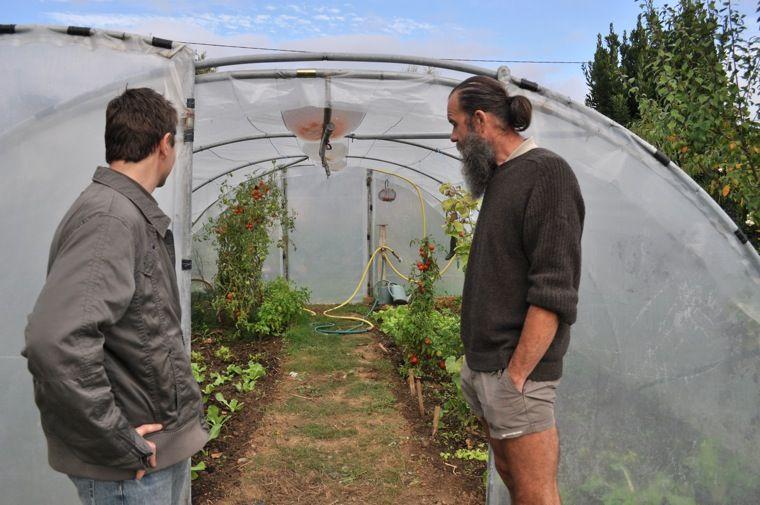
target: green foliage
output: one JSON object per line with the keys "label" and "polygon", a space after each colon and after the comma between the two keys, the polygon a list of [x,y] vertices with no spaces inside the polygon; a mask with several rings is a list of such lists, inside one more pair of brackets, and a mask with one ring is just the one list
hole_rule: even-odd
{"label": "green foliage", "polygon": [[610,32],[604,39],[598,34],[597,45],[593,61],[583,66],[583,70],[589,90],[586,100],[586,105],[590,106],[621,124],[626,125],[630,122],[631,114],[619,59],[621,48],[621,41],[610,23]]}
{"label": "green foliage", "polygon": [[206,377],[205,374],[207,367],[195,361],[191,361],[191,368],[194,379],[199,385],[204,382]]}
{"label": "green foliage", "polygon": [[204,471],[206,468],[205,462],[201,461],[191,466],[191,480],[196,480],[199,476],[199,472]]}
{"label": "green foliage", "polygon": [[293,321],[300,316],[304,307],[309,301],[310,294],[307,288],[297,288],[283,278],[279,277],[264,286],[264,299],[256,314],[256,320],[252,327],[254,332],[260,335],[267,335],[282,336]]}
{"label": "green foliage", "polygon": [[223,361],[228,362],[232,361],[234,357],[230,349],[224,345],[219,346],[214,352],[214,356],[219,359]]}
{"label": "green foliage", "polygon": [[216,439],[220,434],[222,426],[230,419],[231,415],[223,415],[217,405],[209,405],[206,412],[206,421],[209,428],[209,441]]}
{"label": "green foliage", "polygon": [[456,239],[455,254],[465,270],[467,264],[476,222],[474,214],[478,207],[479,202],[460,186],[448,184],[442,184],[438,190],[446,197],[441,203],[445,216],[444,230],[447,235]]}
{"label": "green foliage", "polygon": [[651,464],[634,451],[623,452],[604,451],[594,457],[595,467],[583,483],[568,493],[563,493],[566,502],[608,505],[674,505],[719,504],[755,504],[758,491],[758,481],[751,463],[739,459],[719,446],[714,440],[704,439],[695,448],[694,452],[685,458],[680,475],[668,475],[660,471],[653,471]]}
{"label": "green foliage", "polygon": [[[652,44],[659,48],[646,68],[655,79],[654,91],[649,95],[634,87],[640,105],[641,119],[632,125],[632,129],[667,154],[713,197],[751,238],[758,239],[760,214],[760,180],[757,175],[760,158],[760,127],[750,116],[750,98],[739,87],[738,72],[750,80],[745,82],[748,89],[757,88],[757,60],[744,60],[742,55],[753,52],[757,55],[758,43],[742,45],[743,21],[733,13],[730,17],[720,13],[712,3],[682,0],[676,7],[667,6],[657,13],[665,29],[652,33]],[[727,68],[734,74],[735,80],[727,72]]]}
{"label": "green foliage", "polygon": [[215,400],[225,406],[230,413],[234,413],[242,409],[245,403],[240,402],[236,399],[227,400],[221,392],[217,392],[215,395]]}
{"label": "green foliage", "polygon": [[257,380],[266,374],[265,368],[260,364],[254,361],[249,361],[247,367],[239,371],[240,380],[234,384],[235,387],[238,392],[245,393],[252,391]]}
{"label": "green foliage", "polygon": [[[657,10],[651,0],[643,2],[636,29],[620,45],[612,28],[603,45],[600,34],[594,62],[584,67],[589,87],[586,103],[631,129],[667,154],[715,200],[737,223],[758,247],[760,236],[760,178],[757,171],[760,160],[759,89],[760,39],[756,36],[747,37],[744,17],[733,9],[731,1],[724,0],[719,8],[714,1],[682,0]],[[625,101],[627,112],[622,108]]]}
{"label": "green foliage", "polygon": [[[435,368],[444,370],[446,358],[453,356],[462,356],[462,345],[459,333],[459,317],[447,310],[440,311],[432,310],[427,315],[424,330],[420,331],[419,317],[415,316],[409,306],[388,307],[374,315],[380,323],[381,331],[393,338],[395,343],[401,347],[407,356],[417,356],[420,360],[415,367],[429,370]],[[440,366],[443,360],[444,367]]]}
{"label": "green foliage", "polygon": [[736,457],[721,448],[714,439],[705,439],[700,442],[694,455],[687,459],[686,463],[693,473],[694,490],[696,495],[700,496],[709,497],[708,503],[746,503],[748,497],[757,496],[760,491],[760,484],[756,476],[752,475],[750,471],[752,465],[745,461],[741,461]]}
{"label": "green foliage", "polygon": [[[277,224],[286,232],[294,230],[294,218],[283,204],[283,194],[271,175],[268,179],[250,178],[235,188],[230,188],[226,181],[222,184],[220,202],[226,209],[215,219],[210,220],[206,228],[207,237],[214,236],[218,249],[218,271],[215,281],[215,294],[211,305],[232,322],[238,336],[249,336],[256,332],[255,319],[257,310],[264,300],[264,284],[262,280],[262,268],[271,244],[270,233]],[[281,248],[287,247],[282,239],[276,245]]]}
{"label": "green foliage", "polygon": [[443,406],[443,416],[453,416],[461,426],[469,427],[477,424],[477,421],[463,395],[461,385],[461,370],[464,359],[463,355],[456,356],[452,354],[445,359],[445,368],[450,377],[451,383],[455,389],[454,394],[449,394]]}

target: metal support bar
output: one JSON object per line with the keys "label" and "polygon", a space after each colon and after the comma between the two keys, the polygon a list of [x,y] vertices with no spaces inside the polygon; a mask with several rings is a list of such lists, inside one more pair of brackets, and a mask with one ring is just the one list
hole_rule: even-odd
{"label": "metal support bar", "polygon": [[439,149],[408,141],[395,139],[384,139],[385,141],[403,144],[411,146],[429,150],[456,160],[461,162],[461,158],[457,156],[451,154]]}
{"label": "metal support bar", "polygon": [[[430,175],[406,165],[381,159],[361,156],[347,156],[347,158],[360,159],[364,159],[383,163],[393,165],[415,172],[436,182],[442,185],[442,181]],[[301,159],[259,174],[255,178],[264,177],[272,173],[291,167],[299,167],[303,165],[297,165],[309,158],[303,156]],[[220,198],[217,198],[200,213],[197,218],[192,222],[194,226],[206,212],[218,202]],[[267,159],[241,166],[226,173],[228,173],[261,163],[272,160]],[[420,188],[434,199],[440,202],[441,201],[438,195]],[[274,159],[284,159],[293,158],[292,156],[284,156]],[[205,181],[203,184],[204,185],[211,181]],[[374,171],[370,168],[369,170]]]}
{"label": "metal support bar", "polygon": [[466,64],[429,58],[398,55],[350,53],[329,53],[306,53],[290,54],[276,53],[238,56],[217,58],[196,62],[196,69],[215,68],[234,65],[284,62],[330,61],[391,63],[417,65],[452,70],[475,75],[486,75],[496,78],[496,71],[492,69]]}
{"label": "metal support bar", "polygon": [[[367,246],[366,255],[367,261],[370,259],[373,252],[372,241],[374,214],[373,195],[373,172],[367,168],[366,175],[367,199],[367,207],[366,248]],[[375,277],[374,269],[370,268],[368,272],[367,287],[367,296],[373,296],[372,289]]]}
{"label": "metal support bar", "polygon": [[[297,164],[302,162],[309,158],[306,157],[301,157],[301,158],[293,162],[280,166],[256,176],[254,179],[260,178],[275,172],[289,168],[289,167],[298,166]],[[220,198],[218,198],[205,208],[192,223],[193,227],[203,215],[212,207],[218,202]],[[292,158],[290,157],[282,157],[285,158]],[[246,168],[244,167],[238,167],[241,168]]]}
{"label": "metal support bar", "polygon": [[281,156],[268,158],[246,163],[223,172],[204,182],[192,189],[193,193],[205,186],[218,179],[244,168],[262,163],[287,159],[300,158],[298,162],[308,159],[308,156],[298,155],[292,155],[288,156]]}
{"label": "metal support bar", "polygon": [[[288,281],[290,280],[289,273],[289,231],[287,227],[283,227],[281,221],[281,232],[283,241],[282,258],[282,268],[284,278]],[[282,184],[282,195],[283,197],[282,202],[283,210],[286,214],[288,211],[288,190],[287,173],[288,167],[301,161],[290,163],[280,168],[282,176],[281,178]]]}
{"label": "metal support bar", "polygon": [[[405,140],[410,139],[414,140],[439,139],[446,139],[450,138],[450,133],[413,133],[391,134],[350,134],[345,136],[345,138],[355,140]],[[200,152],[214,148],[241,142],[279,138],[296,138],[296,135],[291,133],[271,133],[241,137],[217,142],[196,148],[193,153]],[[426,146],[418,145],[418,147],[423,147],[429,149],[435,149]]]}
{"label": "metal support bar", "polygon": [[230,79],[248,80],[267,79],[319,78],[339,77],[338,78],[369,80],[423,80],[429,84],[439,85],[453,88],[461,82],[455,79],[432,75],[423,75],[413,72],[400,72],[365,70],[317,69],[305,69],[291,70],[281,69],[279,70],[253,70],[218,72],[196,75],[196,84],[222,81]]}
{"label": "metal support bar", "polygon": [[196,153],[215,148],[236,143],[256,140],[280,138],[295,138],[296,135],[289,133],[281,133],[279,134],[267,134],[248,136],[231,139],[210,144],[196,148],[193,153]]}

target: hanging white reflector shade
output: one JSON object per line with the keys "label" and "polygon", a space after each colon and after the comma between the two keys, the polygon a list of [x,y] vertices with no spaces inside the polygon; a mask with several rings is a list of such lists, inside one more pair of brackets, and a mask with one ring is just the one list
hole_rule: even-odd
{"label": "hanging white reflector shade", "polygon": [[360,111],[332,107],[328,109],[324,107],[307,106],[281,112],[285,127],[300,139],[306,141],[321,141],[326,118],[334,127],[330,140],[339,139],[356,130],[364,118],[365,113]]}
{"label": "hanging white reflector shade", "polygon": [[[340,171],[347,166],[346,157],[348,153],[348,146],[346,142],[333,142],[356,130],[361,123],[365,116],[364,112],[342,108],[305,106],[281,112],[283,121],[287,129],[296,135],[300,140],[304,141],[302,145],[303,152],[318,166],[327,165],[330,171]],[[320,148],[323,141],[325,142],[324,159],[320,155]]]}

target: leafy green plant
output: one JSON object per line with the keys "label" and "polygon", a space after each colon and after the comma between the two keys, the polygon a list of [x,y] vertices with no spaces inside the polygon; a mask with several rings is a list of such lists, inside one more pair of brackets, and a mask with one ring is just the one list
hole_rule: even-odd
{"label": "leafy green plant", "polygon": [[228,362],[232,361],[234,357],[232,352],[228,346],[222,345],[213,352],[214,356],[223,361]]}
{"label": "leafy green plant", "polygon": [[443,406],[443,416],[450,415],[456,418],[460,425],[467,427],[476,425],[477,421],[462,393],[461,382],[461,370],[465,356],[454,357],[456,356],[448,356],[445,361],[446,372],[449,374],[451,382],[455,388],[455,394],[449,395]]}
{"label": "leafy green plant", "polygon": [[234,376],[228,373],[211,372],[210,377],[212,381],[213,386],[219,386],[224,384],[230,381]]}
{"label": "leafy green plant", "polygon": [[234,413],[242,409],[244,403],[239,401],[234,398],[228,401],[221,392],[217,392],[215,395],[215,400],[224,405],[230,413]]}
{"label": "leafy green plant", "polygon": [[246,368],[241,370],[240,377],[241,375],[241,381],[235,383],[235,387],[238,392],[245,393],[252,391],[254,388],[257,380],[266,374],[265,368],[260,364],[251,360]]}
{"label": "leafy green plant", "polygon": [[[226,208],[217,218],[209,221],[206,229],[208,237],[215,237],[218,249],[217,274],[215,281],[215,294],[212,302],[213,308],[231,321],[238,336],[249,336],[255,333],[254,327],[256,312],[264,300],[264,284],[262,278],[262,268],[271,244],[270,232],[276,224],[282,227],[284,237],[294,229],[294,218],[283,204],[283,194],[273,177],[266,179],[250,178],[235,188],[231,188],[226,181],[222,184],[220,202]],[[276,245],[281,248],[287,247],[281,238]]]}
{"label": "leafy green plant", "polygon": [[206,467],[205,462],[201,461],[191,466],[191,480],[196,480],[199,476],[199,472],[206,470]]}
{"label": "leafy green plant", "polygon": [[[418,370],[417,376],[422,371],[442,373],[446,368],[446,358],[461,356],[463,351],[459,332],[460,322],[459,317],[446,309],[438,310],[432,309],[426,314],[422,312],[415,313],[412,304],[406,306],[390,307],[376,314],[375,318],[379,323],[380,330],[389,335],[408,357],[407,366]],[[406,374],[406,369],[401,372]]]}
{"label": "leafy green plant", "polygon": [[204,382],[206,377],[205,374],[207,367],[195,361],[191,361],[191,368],[193,376],[196,382],[200,384]]}
{"label": "leafy green plant", "polygon": [[460,186],[446,183],[440,186],[439,191],[446,197],[441,204],[445,217],[444,230],[446,234],[456,240],[455,254],[465,270],[471,247],[476,221],[475,214],[479,204],[479,200],[474,198]]}
{"label": "leafy green plant", "polygon": [[749,34],[743,17],[730,1],[682,0],[656,8],[652,0],[641,2],[642,9],[636,29],[621,44],[612,30],[602,46],[600,37],[594,60],[585,69],[590,92],[586,103],[620,122],[630,118],[627,126],[665,153],[704,189],[737,223],[754,242],[755,247],[760,247],[760,119],[760,38]]}
{"label": "leafy green plant", "polygon": [[230,418],[231,416],[222,414],[218,406],[214,405],[209,405],[206,412],[206,421],[209,427],[209,441],[216,439],[219,435],[222,427]]}
{"label": "leafy green plant", "polygon": [[263,300],[256,313],[256,320],[252,327],[253,331],[260,336],[267,335],[282,336],[289,326],[302,312],[303,308],[309,301],[310,294],[307,288],[296,288],[281,276],[265,284]]}

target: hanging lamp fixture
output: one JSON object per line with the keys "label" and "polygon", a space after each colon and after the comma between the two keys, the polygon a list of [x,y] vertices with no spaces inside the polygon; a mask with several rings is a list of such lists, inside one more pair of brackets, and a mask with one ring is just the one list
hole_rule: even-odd
{"label": "hanging lamp fixture", "polygon": [[396,191],[389,187],[389,181],[390,180],[386,179],[384,184],[384,188],[380,190],[378,196],[381,201],[388,202],[393,202],[396,198]]}

